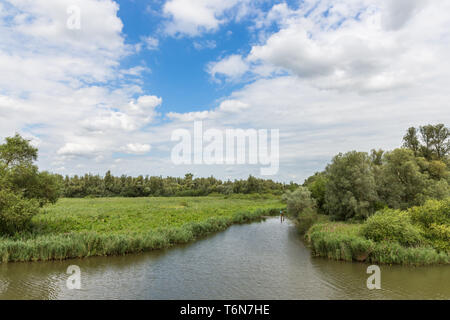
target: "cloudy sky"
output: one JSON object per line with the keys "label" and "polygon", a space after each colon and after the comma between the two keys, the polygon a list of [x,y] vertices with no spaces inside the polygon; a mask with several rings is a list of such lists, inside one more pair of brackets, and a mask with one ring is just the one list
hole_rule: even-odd
{"label": "cloudy sky", "polygon": [[[245,178],[250,174],[259,176],[260,166],[244,165],[240,166],[214,165],[177,166],[170,161],[171,151],[176,143],[171,140],[172,131],[182,128],[192,129],[194,120],[202,120],[205,128],[225,129],[229,128],[280,129],[280,170],[273,180],[298,182],[324,167],[334,154],[351,150],[368,151],[373,148],[391,149],[400,145],[405,130],[410,126],[441,122],[448,125],[450,118],[450,0],[291,0],[287,1],[241,0],[0,0],[0,139],[18,132],[34,141],[40,151],[39,168],[63,174],[100,173],[110,170],[115,174],[183,175],[188,171],[200,176],[214,175],[223,178]],[[79,29],[76,22],[79,8]]]}

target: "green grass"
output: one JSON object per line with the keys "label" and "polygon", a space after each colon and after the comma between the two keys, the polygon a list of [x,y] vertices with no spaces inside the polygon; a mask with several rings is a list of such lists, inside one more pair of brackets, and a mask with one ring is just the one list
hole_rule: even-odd
{"label": "green grass", "polygon": [[234,223],[243,223],[255,220],[267,215],[278,214],[283,205],[278,199],[263,199],[239,198],[227,199],[223,197],[173,197],[169,198],[109,198],[87,199],[60,199],[56,205],[47,207],[38,215],[33,218],[33,231],[26,234],[21,234],[8,238],[0,238],[0,262],[49,260],[86,257],[104,255],[119,255],[169,247],[175,244],[193,241],[210,233],[223,230]]}
{"label": "green grass", "polygon": [[305,237],[311,248],[313,255],[337,260],[354,261],[363,261],[371,263],[392,264],[417,265],[446,264],[450,264],[450,255],[445,252],[440,252],[429,246],[405,247],[396,242],[386,241],[377,242],[368,239],[361,235],[362,224],[355,224],[336,222],[318,223],[310,228]]}

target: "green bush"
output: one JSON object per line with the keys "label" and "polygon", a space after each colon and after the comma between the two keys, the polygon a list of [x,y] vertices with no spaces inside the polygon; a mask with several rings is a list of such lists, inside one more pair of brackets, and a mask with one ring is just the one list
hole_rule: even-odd
{"label": "green bush", "polygon": [[413,222],[422,228],[425,237],[429,245],[440,251],[446,251],[450,252],[450,198],[441,201],[433,200],[427,201],[423,206],[417,207],[413,207],[407,211]]}
{"label": "green bush", "polygon": [[0,233],[10,235],[20,231],[24,231],[28,229],[30,225],[32,217],[38,213],[38,204],[36,200],[30,200],[22,198],[20,195],[11,192],[8,190],[4,189],[0,191]]}
{"label": "green bush", "polygon": [[361,228],[361,235],[368,239],[378,242],[386,241],[389,242],[397,242],[405,246],[416,246],[421,244],[424,240],[422,236],[421,231],[418,227],[412,224],[410,219],[406,212],[403,212],[398,210],[386,209],[386,210],[377,212],[376,214],[368,218]]}
{"label": "green bush", "polygon": [[305,187],[300,187],[293,192],[289,191],[283,195],[283,199],[287,204],[287,212],[290,217],[296,218],[302,213],[315,211],[316,207],[316,202],[311,196],[311,192]]}
{"label": "green bush", "polygon": [[304,234],[318,221],[319,217],[317,213],[311,210],[300,213],[297,218],[298,225],[298,229],[300,233],[300,234]]}
{"label": "green bush", "polygon": [[435,200],[430,200],[426,202],[423,206],[414,207],[408,210],[410,216],[412,221],[427,229],[431,227],[432,224],[436,224],[441,225],[445,224],[450,225],[450,198],[441,201]]}

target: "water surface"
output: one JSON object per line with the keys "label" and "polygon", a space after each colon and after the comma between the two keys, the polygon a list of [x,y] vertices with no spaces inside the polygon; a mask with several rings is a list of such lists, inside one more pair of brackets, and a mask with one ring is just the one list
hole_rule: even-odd
{"label": "water surface", "polygon": [[[366,282],[369,276],[366,272],[368,264],[341,262],[320,258],[312,258],[293,225],[286,221],[282,223],[275,217],[264,222],[232,226],[227,230],[193,243],[165,250],[117,257],[99,257],[62,261],[0,264],[0,299],[450,299],[450,268],[446,266],[423,267],[381,266],[381,290],[367,290]],[[81,269],[81,290],[69,290],[66,286],[67,276],[66,271],[69,265],[78,265]]]}

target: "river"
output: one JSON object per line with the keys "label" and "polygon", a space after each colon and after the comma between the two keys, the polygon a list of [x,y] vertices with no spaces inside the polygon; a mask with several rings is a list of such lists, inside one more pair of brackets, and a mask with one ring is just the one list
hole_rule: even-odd
{"label": "river", "polygon": [[[365,284],[369,276],[366,272],[368,264],[342,262],[319,258],[313,258],[292,224],[286,221],[282,223],[276,218],[270,218],[263,222],[233,226],[225,231],[190,244],[175,247],[170,249],[117,257],[97,257],[62,261],[0,264],[0,299],[450,299],[450,266],[421,267],[381,266],[381,289],[369,290]],[[81,271],[81,290],[69,290],[65,284],[69,275],[65,273],[69,265],[78,265]]]}

